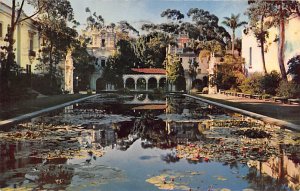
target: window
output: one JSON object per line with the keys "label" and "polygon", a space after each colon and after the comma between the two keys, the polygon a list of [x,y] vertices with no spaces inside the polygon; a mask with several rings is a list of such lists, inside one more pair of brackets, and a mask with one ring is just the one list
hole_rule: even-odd
{"label": "window", "polygon": [[250,47],[249,52],[249,67],[251,70],[252,66],[252,47]]}
{"label": "window", "polygon": [[26,65],[26,73],[29,74],[31,73],[31,65],[27,64]]}
{"label": "window", "polygon": [[105,47],[105,39],[102,39],[101,42],[101,47]]}
{"label": "window", "polygon": [[10,25],[7,25],[7,33],[9,33],[10,29]]}
{"label": "window", "polygon": [[3,36],[3,30],[2,23],[0,23],[0,38],[4,37]]}
{"label": "window", "polygon": [[105,67],[105,60],[103,58],[101,61],[101,67]]}
{"label": "window", "polygon": [[181,57],[180,60],[181,64],[183,60]]}
{"label": "window", "polygon": [[185,49],[187,46],[187,44],[186,43],[183,44],[184,46]]}
{"label": "window", "polygon": [[30,35],[30,39],[29,50],[32,51],[33,51],[33,43],[34,43],[33,39],[33,35]]}

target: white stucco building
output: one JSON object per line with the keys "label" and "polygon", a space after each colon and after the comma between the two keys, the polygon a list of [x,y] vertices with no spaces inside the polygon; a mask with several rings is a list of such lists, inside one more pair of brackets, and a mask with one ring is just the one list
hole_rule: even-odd
{"label": "white stucco building", "polygon": [[176,39],[177,41],[177,46],[173,46],[169,52],[172,54],[177,54],[182,64],[183,68],[185,72],[186,86],[186,90],[188,91],[192,89],[192,83],[193,83],[192,79],[189,74],[190,63],[192,63],[197,62],[199,66],[196,69],[197,74],[196,79],[200,79],[202,80],[204,76],[208,76],[208,62],[203,62],[199,60],[199,55],[196,55],[193,50],[188,47],[191,40],[188,36],[184,34],[179,34]]}
{"label": "white stucco building", "polygon": [[105,27],[99,30],[97,29],[93,29],[86,31],[82,31],[83,35],[87,37],[91,38],[91,42],[88,46],[88,50],[90,54],[96,57],[96,62],[94,63],[95,71],[91,76],[90,82],[90,86],[91,90],[96,91],[97,88],[97,80],[102,80],[102,76],[103,68],[106,66],[107,58],[115,52],[116,50],[117,34],[113,28],[107,27]]}
{"label": "white stucco building", "polygon": [[[250,75],[255,72],[263,72],[263,66],[262,61],[261,50],[258,46],[257,40],[251,31],[246,31],[246,35],[244,31],[242,38],[242,57],[245,58],[245,70],[248,75]],[[300,18],[291,18],[288,22],[285,27],[285,59],[284,57],[286,71],[288,69],[287,64],[288,60],[295,56],[300,54]],[[274,39],[278,39],[279,35],[279,29],[274,27],[269,30],[269,37],[265,45],[265,54],[266,68],[269,73],[273,70],[280,72],[278,61],[278,45],[279,41]]]}
{"label": "white stucco building", "polygon": [[[24,69],[31,71],[33,73],[39,72],[34,70],[37,63],[38,50],[40,49],[40,39],[39,34],[34,24],[32,19],[27,19],[16,26],[14,37],[15,41],[14,47],[15,51],[15,60],[18,65]],[[11,23],[11,7],[1,2],[0,3],[0,46],[4,46],[8,44],[4,40]],[[23,18],[25,15],[23,13]]]}

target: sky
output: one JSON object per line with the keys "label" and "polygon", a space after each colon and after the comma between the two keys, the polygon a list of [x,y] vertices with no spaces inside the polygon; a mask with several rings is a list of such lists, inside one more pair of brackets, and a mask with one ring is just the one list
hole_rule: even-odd
{"label": "sky", "polygon": [[[160,17],[161,12],[169,8],[172,9],[177,9],[186,14],[190,8],[197,8],[206,10],[218,16],[221,22],[225,16],[230,17],[231,13],[237,14],[240,13],[241,15],[240,19],[247,22],[247,16],[243,15],[247,8],[247,0],[70,0],[75,14],[75,19],[79,21],[82,24],[81,27],[84,28],[85,21],[88,15],[85,11],[86,6],[90,8],[91,12],[95,12],[100,15],[104,18],[106,25],[112,22],[116,23],[122,20],[126,20],[136,28],[140,30],[141,25],[146,22],[147,23],[156,23],[165,22],[166,19]],[[241,29],[237,31],[237,36],[241,36]]]}
{"label": "sky", "polygon": [[[241,14],[240,21],[247,21],[247,16],[243,15],[247,8],[247,0],[69,0],[71,3],[74,10],[75,19],[81,23],[79,29],[85,28],[86,18],[90,15],[84,11],[88,6],[92,13],[95,12],[103,17],[105,21],[105,24],[109,24],[112,22],[116,23],[122,20],[127,20],[131,24],[140,31],[142,30],[140,28],[143,23],[156,23],[166,22],[166,18],[161,18],[160,15],[163,11],[169,8],[172,9],[177,9],[181,11],[187,18],[186,14],[190,8],[197,8],[206,10],[215,15],[219,17],[220,21],[221,22],[225,16],[230,17],[231,14]],[[33,10],[29,7],[25,7],[25,12],[29,14]],[[242,27],[237,30],[237,36],[240,37],[241,35]],[[0,0],[8,4],[9,4],[11,0]],[[227,28],[229,33],[231,30]],[[190,19],[184,18],[188,21]]]}

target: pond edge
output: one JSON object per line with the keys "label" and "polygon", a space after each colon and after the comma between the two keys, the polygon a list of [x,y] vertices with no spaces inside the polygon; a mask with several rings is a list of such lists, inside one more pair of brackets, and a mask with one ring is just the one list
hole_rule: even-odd
{"label": "pond edge", "polygon": [[1,130],[10,126],[27,120],[41,115],[55,110],[60,109],[65,107],[82,101],[98,96],[96,93],[95,95],[93,95],[78,99],[61,104],[54,106],[50,107],[40,110],[26,114],[18,116],[13,118],[0,121],[0,130]]}
{"label": "pond edge", "polygon": [[285,121],[277,119],[263,115],[252,112],[234,107],[230,106],[220,103],[212,101],[206,99],[191,95],[187,94],[183,94],[184,96],[192,98],[203,102],[221,107],[238,113],[243,114],[248,116],[265,122],[270,124],[286,128],[287,129],[300,132],[300,125],[298,125]]}

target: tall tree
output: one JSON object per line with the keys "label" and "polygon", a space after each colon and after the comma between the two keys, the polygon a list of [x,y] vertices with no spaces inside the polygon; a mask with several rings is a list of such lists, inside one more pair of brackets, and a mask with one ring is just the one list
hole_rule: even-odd
{"label": "tall tree", "polygon": [[[186,88],[186,83],[184,75],[184,70],[182,66],[181,62],[178,56],[169,54],[168,56],[167,54],[167,64],[166,68],[167,74],[167,83],[170,83],[173,86],[170,87],[173,87],[174,84],[175,86],[177,91],[185,90]],[[172,89],[171,90],[172,92]]]}
{"label": "tall tree", "polygon": [[50,89],[54,90],[58,88],[60,89],[59,84],[60,80],[59,79],[58,63],[59,65],[65,58],[68,49],[71,48],[72,44],[76,42],[77,33],[75,29],[68,26],[67,22],[71,22],[76,23],[73,18],[73,10],[69,1],[67,0],[53,0],[48,2],[52,5],[48,7],[43,11],[42,11],[38,18],[38,23],[41,35],[44,39],[44,43],[41,52],[40,64],[37,67],[46,69],[48,75],[50,80]]}
{"label": "tall tree", "polygon": [[138,59],[138,66],[145,67],[150,67],[161,68],[163,67],[163,63],[165,59],[166,55],[166,50],[168,46],[169,43],[171,43],[171,40],[169,40],[168,36],[167,36],[160,32],[152,32],[150,33],[142,36],[136,40],[135,45],[135,53]]}
{"label": "tall tree", "polygon": [[86,29],[100,29],[104,26],[105,22],[103,17],[101,15],[97,15],[97,13],[95,12],[92,13],[89,7],[86,7],[85,11],[90,14],[87,18],[86,20],[87,24]]}
{"label": "tall tree", "polygon": [[[287,80],[287,75],[285,67],[284,59],[285,47],[285,26],[289,19],[293,18],[293,16],[300,16],[300,5],[299,1],[293,0],[285,1],[287,0],[276,0],[272,1],[265,1],[265,5],[267,8],[265,11],[266,14],[273,19],[274,26],[275,26],[279,27],[279,36],[278,41],[279,39],[278,50],[278,61],[281,74],[283,80]],[[260,15],[264,13],[261,11],[261,7],[255,5],[260,3],[262,2],[251,0],[249,0],[248,3],[253,5],[252,7],[256,9],[252,11],[256,11],[260,13]]]}
{"label": "tall tree", "polygon": [[119,24],[118,26],[122,33],[123,32],[129,33],[130,31],[134,32],[138,37],[139,35],[139,31],[131,25],[131,24],[124,20],[121,21],[117,24]]}
{"label": "tall tree", "polygon": [[[263,0],[258,0],[257,1],[253,1],[253,2],[249,1],[250,6],[248,7],[247,12],[246,12],[250,20],[249,26],[251,31],[253,32],[259,44],[259,48],[260,46],[261,52],[264,74],[268,74],[267,73],[265,58],[265,42],[269,35],[268,29],[272,28],[273,23],[269,21],[265,21],[265,19],[270,15],[271,9],[270,11],[271,6],[269,6],[269,3]],[[245,29],[248,30],[250,29]]]}
{"label": "tall tree", "polygon": [[224,17],[225,20],[221,23],[228,27],[232,29],[232,53],[234,56],[234,47],[235,37],[235,33],[236,29],[242,26],[243,25],[247,24],[247,22],[243,21],[239,21],[240,14],[235,15],[233,14],[232,13],[230,18],[228,17]]}
{"label": "tall tree", "polygon": [[[15,40],[14,37],[16,26],[23,22],[24,21],[29,19],[35,16],[41,12],[43,10],[48,7],[49,7],[49,3],[45,0],[29,0],[31,1],[21,0],[20,2],[16,0],[11,0],[11,15],[10,26],[7,32],[7,37],[6,35],[5,41],[7,41],[7,45],[1,48],[5,50],[5,54],[1,54],[5,57],[4,58],[2,57],[1,61],[0,82],[0,91],[2,95],[1,97],[4,101],[6,99],[10,89],[9,84],[10,73],[13,66],[15,62],[14,47]],[[32,4],[35,9],[34,13],[28,16],[24,14],[23,9],[25,4],[30,4],[31,6]]]}
{"label": "tall tree", "polygon": [[91,63],[94,63],[96,59],[94,56],[90,55],[88,51],[87,50],[87,46],[89,43],[90,39],[87,39],[81,36],[72,46],[73,50],[72,53],[73,63],[75,68],[74,71],[74,76],[78,76],[80,80],[80,82],[78,85],[79,90],[84,90],[88,87],[90,82],[90,78],[95,69],[94,65]]}
{"label": "tall tree", "polygon": [[272,11],[270,17],[271,15],[274,19],[275,25],[279,26],[279,37],[278,56],[278,60],[281,73],[282,77],[282,79],[286,81],[287,79],[287,75],[285,67],[284,59],[285,45],[285,26],[287,21],[294,15],[299,17],[300,15],[300,5],[299,1],[294,0],[289,1],[283,0],[277,0],[275,1],[267,1],[272,7]]}
{"label": "tall tree", "polygon": [[220,43],[225,45],[227,40],[231,37],[230,36],[223,26],[219,26],[219,19],[216,15],[212,14],[209,12],[202,9],[195,8],[191,8],[187,13],[188,17],[191,17],[195,27],[197,28],[198,32],[198,36],[193,36],[194,39],[198,39],[200,41],[208,41],[215,40],[219,42]]}

